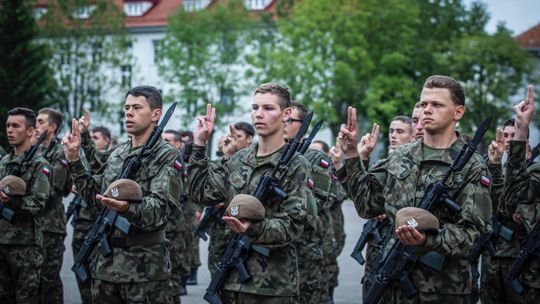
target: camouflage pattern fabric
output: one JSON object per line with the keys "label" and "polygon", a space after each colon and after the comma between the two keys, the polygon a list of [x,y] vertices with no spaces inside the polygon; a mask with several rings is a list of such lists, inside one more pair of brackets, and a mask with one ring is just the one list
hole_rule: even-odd
{"label": "camouflage pattern fabric", "polygon": [[[380,247],[383,245],[378,243],[371,238],[367,241],[366,251],[364,269],[364,275],[362,279],[362,294],[364,298],[366,296],[372,284],[373,279],[376,274],[379,263],[382,258],[381,252],[385,249]],[[384,239],[389,229],[392,229],[388,220],[386,220],[384,224],[380,227],[379,232],[382,239]]]}
{"label": "camouflage pattern fabric", "polygon": [[[446,256],[444,271],[439,272],[419,263],[411,274],[410,278],[420,292],[420,300],[424,301],[423,294],[465,295],[469,302],[472,286],[472,277],[468,254],[478,236],[487,231],[490,222],[491,210],[491,203],[489,195],[489,188],[481,183],[482,176],[488,176],[488,170],[480,155],[475,154],[462,170],[452,175],[447,182],[450,197],[462,207],[461,213],[453,216],[441,205],[432,212],[440,221],[441,227],[437,235],[428,235],[424,246],[418,247],[417,254],[433,251]],[[385,212],[392,224],[398,209],[411,206],[418,206],[426,188],[429,184],[440,179],[458,154],[464,143],[460,139],[453,143],[450,148],[433,153],[424,159],[423,153],[424,143],[420,141],[400,146],[384,160],[379,162],[366,171],[358,158],[348,159],[345,164],[347,188],[349,195],[353,200],[358,213],[362,218],[372,218]],[[390,240],[387,249],[394,244]]]}
{"label": "camouflage pattern fabric", "polygon": [[188,262],[186,260],[186,243],[184,239],[185,235],[185,222],[183,212],[177,208],[173,208],[166,227],[166,236],[170,243],[171,276],[171,281],[174,292],[178,293],[179,291],[183,276],[187,275],[189,272]]}
{"label": "camouflage pattern fabric", "polygon": [[[75,223],[73,230],[72,247],[73,254],[73,258],[75,258],[83,244],[86,235],[92,226],[92,222],[79,218]],[[91,303],[91,282],[89,281],[83,283],[76,279],[81,299],[83,304],[87,304]],[[81,208],[81,215],[83,212],[83,210],[89,210],[86,212],[90,212],[89,209]]]}
{"label": "camouflage pattern fabric", "polygon": [[444,294],[440,293],[430,293],[420,292],[413,297],[409,298],[403,293],[402,287],[398,284],[393,283],[380,302],[387,304],[455,304],[473,304],[469,295]]}
{"label": "camouflage pattern fabric", "polygon": [[279,297],[275,297],[267,296],[245,293],[238,293],[224,291],[222,296],[223,300],[223,304],[298,304],[298,297],[285,297],[283,296]]}
{"label": "camouflage pattern fabric", "polygon": [[188,200],[186,207],[187,210],[186,215],[186,221],[185,221],[188,239],[187,255],[189,256],[189,271],[188,276],[190,272],[191,274],[191,269],[197,269],[201,264],[199,254],[199,238],[194,235],[194,232],[196,228],[195,217],[197,211],[200,211],[200,207],[196,204]]}
{"label": "camouflage pattern fabric", "polygon": [[209,233],[208,258],[208,265],[211,275],[214,272],[215,268],[221,257],[223,253],[223,249],[226,247],[228,239],[227,240],[226,232],[229,228],[223,223],[217,221],[213,221],[210,225]]}
{"label": "camouflage pattern fabric", "polygon": [[[246,234],[255,244],[271,248],[270,256],[266,257],[255,252],[251,253],[246,261],[246,266],[253,278],[245,284],[238,283],[238,276],[235,270],[226,279],[224,290],[274,297],[288,297],[298,295],[299,284],[297,262],[297,253],[295,247],[292,243],[302,235],[307,215],[307,205],[315,202],[309,202],[310,196],[310,191],[307,185],[310,165],[304,157],[297,155],[292,160],[289,167],[283,172],[284,176],[281,185],[288,195],[287,199],[282,201],[274,196],[264,203],[267,217],[261,222],[252,223]],[[260,177],[274,168],[284,147],[258,163],[256,157],[257,145],[239,151],[219,170],[208,171],[208,159],[206,155],[206,148],[194,145],[188,169],[188,178],[189,192],[194,202],[215,205],[222,202],[229,202],[236,194],[245,193],[254,193]],[[227,230],[228,239],[232,232]]]}
{"label": "camouflage pattern fabric", "polygon": [[170,280],[163,280],[147,282],[117,283],[100,280],[92,280],[92,303],[122,304],[126,303],[133,304],[168,304],[172,303],[171,300],[170,291],[172,287]]}
{"label": "camouflage pattern fabric", "polygon": [[[38,214],[42,212],[49,197],[50,189],[50,180],[52,169],[48,162],[40,155],[36,154],[32,160],[24,165],[21,177],[27,184],[27,194],[21,197],[15,197],[5,205],[15,212],[14,222],[10,223],[3,219],[0,219],[0,267],[0,303],[39,303],[39,288],[41,272],[40,268],[43,262],[41,247],[43,242],[43,227]],[[9,173],[12,167],[21,162],[21,156],[15,156],[10,153],[0,160],[0,179]]]}
{"label": "camouflage pattern fabric", "polygon": [[506,284],[504,280],[506,276],[509,272],[513,263],[514,259],[508,258],[504,258],[492,257],[488,255],[484,255],[482,258],[481,278],[480,285],[480,298],[482,304],[501,303],[516,304],[521,303],[522,299],[520,295],[516,293],[513,289]]}
{"label": "camouflage pattern fabric", "polygon": [[[180,208],[179,200],[182,189],[182,168],[177,166],[177,160],[181,158],[176,150],[160,139],[152,149],[143,156],[143,166],[133,179],[138,182],[145,194],[141,202],[130,204],[129,209],[122,214],[133,226],[134,234],[142,234],[164,230],[172,208]],[[170,276],[170,262],[168,241],[147,245],[137,245],[126,248],[114,248],[112,256],[104,257],[100,254],[95,254],[92,263],[92,278],[109,282],[122,283],[133,283],[168,280]],[[104,206],[94,198],[96,193],[102,193],[120,174],[124,163],[139,153],[140,148],[131,149],[131,141],[120,146],[111,153],[102,174],[92,176],[80,161],[69,163],[70,171],[77,187],[84,200],[95,210],[100,210]],[[112,236],[126,237],[123,233],[116,228]]]}
{"label": "camouflage pattern fabric", "polygon": [[330,208],[330,212],[332,219],[334,235],[334,239],[336,240],[336,245],[335,249],[331,254],[332,258],[333,258],[330,264],[328,284],[329,288],[332,289],[338,286],[339,267],[338,264],[337,259],[343,250],[345,243],[346,236],[344,226],[344,216],[342,210],[342,204],[346,197],[346,192],[341,183],[337,180],[337,176],[333,175],[332,179],[331,196],[332,204]]}
{"label": "camouflage pattern fabric", "polygon": [[109,150],[97,150],[94,142],[91,138],[89,130],[81,133],[81,147],[83,151],[89,166],[88,168],[93,172],[97,172],[106,164],[107,160],[115,147]]}
{"label": "camouflage pattern fabric", "polygon": [[[506,176],[504,192],[504,204],[501,208],[505,215],[509,216],[514,213],[520,214],[523,218],[526,231],[529,233],[540,220],[540,164],[534,164],[528,167],[525,159],[526,151],[526,142],[522,141],[510,141],[510,152],[506,168]],[[520,280],[525,285],[527,290],[522,300],[523,303],[538,303],[540,300],[540,278],[538,274],[540,270],[540,259],[536,258],[532,258],[522,274]]]}

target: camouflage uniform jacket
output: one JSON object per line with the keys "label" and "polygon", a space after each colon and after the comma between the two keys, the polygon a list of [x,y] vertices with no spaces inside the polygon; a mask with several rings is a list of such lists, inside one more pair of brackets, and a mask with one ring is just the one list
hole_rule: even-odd
{"label": "camouflage uniform jacket", "polygon": [[51,186],[51,191],[49,199],[41,216],[41,218],[45,232],[49,232],[59,234],[66,234],[66,218],[62,199],[71,192],[72,184],[73,183],[68,169],[68,163],[64,154],[63,148],[59,143],[58,139],[52,148],[50,150],[42,147],[41,152],[47,161],[51,164],[53,172]]}
{"label": "camouflage uniform jacket", "polygon": [[95,145],[93,141],[90,136],[90,132],[89,131],[81,133],[81,146],[84,152],[87,162],[88,160],[89,167],[92,172],[97,172],[106,164],[107,160],[114,148],[110,150],[97,150]]}
{"label": "camouflage uniform jacket", "polygon": [[[476,238],[487,230],[490,223],[491,205],[488,187],[481,184],[482,177],[488,174],[484,160],[476,153],[460,172],[454,173],[447,182],[449,189],[449,197],[459,204],[463,210],[453,217],[443,206],[438,206],[432,213],[439,219],[441,227],[437,235],[427,235],[426,243],[417,249],[418,254],[434,251],[446,256],[444,270],[440,272],[418,263],[411,275],[411,279],[419,291],[428,293],[451,294],[467,294],[471,292],[472,280],[471,269],[467,256]],[[386,158],[366,171],[358,158],[348,159],[345,166],[347,173],[347,190],[354,202],[359,215],[364,218],[371,218],[385,212],[393,224],[397,210],[409,206],[418,206],[428,185],[433,182],[440,180],[463,146],[463,142],[459,139],[448,148],[423,159],[423,140],[401,146]],[[387,246],[387,250],[394,244],[392,240]]]}
{"label": "camouflage uniform jacket", "polygon": [[[536,224],[540,223],[540,164],[536,163],[528,167],[525,159],[526,145],[525,141],[510,141],[510,152],[506,168],[506,176],[504,192],[504,202],[503,211],[508,216],[514,213],[522,215],[527,233],[530,233]],[[540,288],[540,278],[538,274],[540,271],[540,259],[533,257],[530,261],[522,275],[523,283],[528,286],[536,289]]]}
{"label": "camouflage uniform jacket", "polygon": [[[8,208],[12,209],[15,213],[12,223],[11,223],[0,217],[0,244],[21,245],[36,245],[41,246],[43,238],[42,231],[43,227],[39,215],[42,212],[49,197],[50,187],[50,180],[52,173],[50,164],[38,153],[21,168],[23,172],[21,177],[26,183],[27,187],[25,196],[19,197],[13,197],[11,201],[5,204]],[[0,160],[0,179],[6,176],[13,167],[20,163],[22,156],[14,156],[11,152]]]}
{"label": "camouflage uniform jacket", "polygon": [[[271,296],[293,296],[299,293],[297,261],[297,253],[293,244],[303,233],[307,214],[306,208],[309,203],[310,191],[307,187],[310,167],[308,162],[303,156],[297,155],[292,160],[289,166],[285,171],[281,186],[288,195],[286,200],[280,201],[277,197],[265,202],[266,218],[260,222],[253,222],[245,234],[256,244],[272,249],[268,258],[252,251],[247,260],[247,268],[253,277],[250,281],[244,284],[239,284],[236,271],[232,272],[226,280],[224,289],[234,291]],[[204,147],[194,145],[188,168],[188,178],[189,192],[194,202],[215,205],[222,202],[229,202],[237,194],[246,193],[253,194],[260,178],[274,168],[284,147],[258,164],[256,158],[257,145],[239,151],[218,170],[210,171]],[[227,230],[227,240],[232,236],[232,230]]]}
{"label": "camouflage uniform jacket", "polygon": [[[153,148],[143,156],[143,165],[134,178],[143,189],[143,198],[141,202],[131,203],[128,210],[122,214],[133,226],[134,234],[142,234],[164,230],[171,212],[171,208],[179,208],[179,199],[182,189],[182,168],[176,165],[180,158],[176,150],[160,139]],[[124,282],[144,282],[158,280],[167,280],[170,276],[170,262],[167,241],[149,245],[137,245],[126,248],[114,248],[112,256],[105,257],[100,254],[101,250],[95,251],[93,278],[117,283]],[[120,146],[111,153],[101,174],[92,176],[80,160],[69,164],[70,171],[81,196],[92,208],[100,210],[103,206],[94,196],[99,193],[103,193],[111,183],[115,181],[121,173],[124,164],[139,153],[140,148],[131,149],[131,141]],[[125,236],[122,232],[116,229],[112,236]]]}

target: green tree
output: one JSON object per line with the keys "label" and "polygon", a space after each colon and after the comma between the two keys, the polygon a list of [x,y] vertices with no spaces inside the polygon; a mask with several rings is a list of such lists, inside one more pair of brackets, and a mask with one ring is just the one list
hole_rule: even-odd
{"label": "green tree", "polygon": [[[161,44],[160,56],[158,64],[160,73],[167,82],[175,86],[167,96],[168,100],[178,100],[185,110],[183,118],[184,127],[190,124],[193,116],[204,111],[207,103],[213,103],[219,114],[217,118],[222,118],[224,114],[232,113],[236,106],[238,99],[245,91],[240,71],[243,64],[243,55],[247,34],[250,30],[251,18],[243,5],[243,1],[236,0],[229,2],[225,5],[219,3],[208,9],[195,12],[179,11],[169,19],[169,32]],[[222,119],[215,122],[222,125]]]}
{"label": "green tree", "polygon": [[25,106],[35,110],[51,103],[51,94],[55,89],[55,83],[52,77],[52,72],[48,64],[50,53],[46,46],[37,41],[38,33],[38,28],[33,14],[32,1],[22,0],[5,0],[0,5],[0,59],[0,105],[0,120],[2,127],[0,131],[0,146],[7,146],[4,124],[7,118],[7,112],[12,108],[18,106]]}
{"label": "green tree", "polygon": [[59,87],[54,96],[58,108],[65,114],[67,119],[81,116],[83,109],[90,109],[116,118],[121,111],[113,112],[108,111],[110,104],[116,104],[120,102],[123,93],[131,87],[131,72],[134,67],[134,60],[131,54],[131,39],[128,35],[124,25],[125,17],[120,8],[111,1],[103,0],[92,1],[82,0],[61,0],[50,2],[46,13],[42,18],[42,37],[50,46],[53,51],[53,57],[51,61]]}

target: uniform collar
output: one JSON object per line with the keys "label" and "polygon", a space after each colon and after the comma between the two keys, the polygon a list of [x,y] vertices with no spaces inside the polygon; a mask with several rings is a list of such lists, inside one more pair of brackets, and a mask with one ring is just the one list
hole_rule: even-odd
{"label": "uniform collar", "polygon": [[247,165],[253,168],[264,165],[269,164],[276,166],[282,153],[281,153],[286,145],[283,145],[278,151],[274,152],[270,158],[268,158],[263,162],[259,164],[257,164],[256,154],[259,143],[257,143],[247,148],[247,153],[246,157],[242,158],[241,161]]}

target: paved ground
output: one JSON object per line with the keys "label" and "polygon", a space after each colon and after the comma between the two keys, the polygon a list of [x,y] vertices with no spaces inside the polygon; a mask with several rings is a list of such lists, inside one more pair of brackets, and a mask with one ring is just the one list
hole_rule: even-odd
{"label": "paved ground", "polygon": [[[343,206],[343,210],[345,217],[345,228],[347,236],[345,248],[338,260],[340,269],[339,282],[341,283],[335,291],[335,303],[338,304],[360,303],[361,295],[361,288],[360,281],[363,275],[363,267],[351,258],[350,255],[360,234],[362,226],[365,221],[359,218],[351,202],[347,201]],[[62,271],[62,277],[64,284],[64,288],[65,304],[71,304],[81,303],[77,288],[74,275],[70,269],[73,264],[73,260],[71,248],[71,238],[72,228],[69,224],[68,229],[68,235],[65,242],[66,246],[66,251],[64,255],[64,263]],[[188,295],[182,298],[182,303],[192,304],[207,303],[201,298],[205,290],[208,285],[210,278],[206,264],[207,258],[207,243],[203,241],[200,242],[201,261],[203,265],[199,270],[199,284],[196,286],[188,286]],[[66,203],[71,200],[66,199]]]}

